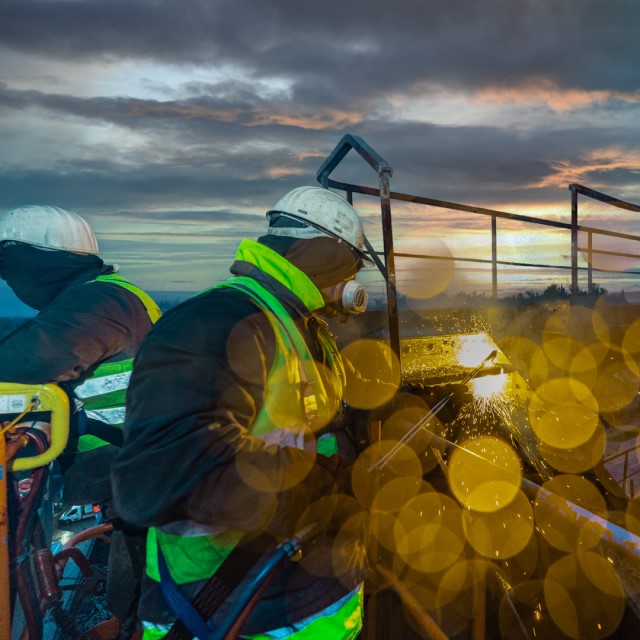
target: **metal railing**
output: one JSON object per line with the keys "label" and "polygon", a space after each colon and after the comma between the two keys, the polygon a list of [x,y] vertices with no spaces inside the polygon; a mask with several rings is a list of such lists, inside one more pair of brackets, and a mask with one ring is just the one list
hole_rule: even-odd
{"label": "metal railing", "polygon": [[[593,293],[593,272],[613,270],[593,267],[593,256],[607,256],[640,260],[640,254],[595,248],[593,239],[599,236],[629,241],[640,242],[640,236],[597,228],[579,224],[578,207],[578,194],[618,208],[640,213],[640,206],[613,197],[578,184],[571,184],[571,222],[564,222],[441,200],[415,195],[390,191],[389,180],[393,173],[392,166],[359,137],[346,134],[327,158],[317,173],[318,182],[324,186],[344,191],[348,201],[352,203],[354,193],[380,198],[383,245],[383,254],[374,250],[369,241],[365,239],[365,246],[384,278],[386,284],[390,342],[392,348],[399,356],[399,329],[395,257],[449,260],[459,262],[487,264],[491,272],[491,294],[494,301],[498,299],[499,267],[520,267],[533,269],[562,270],[571,271],[571,293],[574,297],[579,291],[579,272],[587,272],[587,293]],[[391,206],[391,200],[446,209],[489,217],[491,226],[491,259],[462,256],[444,256],[395,252],[394,247]],[[498,253],[498,220],[505,220],[570,231],[570,264],[535,263],[526,261],[500,260]],[[380,188],[375,188],[338,181],[329,177],[352,148],[378,173]],[[581,247],[578,241],[580,232],[587,233],[587,245]],[[579,266],[580,253],[586,258],[587,266]],[[624,270],[619,273],[640,275],[640,271]]]}
{"label": "metal railing", "polygon": [[[587,259],[587,275],[588,279],[587,288],[589,294],[593,289],[593,273],[594,269],[592,265],[594,255],[608,255],[614,257],[622,257],[640,260],[640,255],[621,252],[593,249],[593,235],[611,237],[634,241],[639,241],[640,237],[634,235],[611,231],[585,226],[579,224],[578,195],[579,194],[618,208],[640,213],[640,206],[614,198],[614,197],[575,183],[568,186],[571,192],[571,241],[572,245],[571,262],[572,283],[571,287],[574,294],[578,292],[578,251],[586,251]],[[578,243],[578,234],[581,230],[587,233],[587,247],[580,247]],[[630,271],[624,271],[628,273],[635,273],[640,275],[640,272]]]}
{"label": "metal railing", "polygon": [[636,444],[625,450],[603,458],[603,463],[606,465],[613,463],[622,457],[623,465],[622,473],[620,478],[615,478],[616,481],[623,489],[632,500],[635,496],[635,484],[637,477],[640,473],[640,469],[629,470],[630,462],[637,461],[638,452],[640,445]]}

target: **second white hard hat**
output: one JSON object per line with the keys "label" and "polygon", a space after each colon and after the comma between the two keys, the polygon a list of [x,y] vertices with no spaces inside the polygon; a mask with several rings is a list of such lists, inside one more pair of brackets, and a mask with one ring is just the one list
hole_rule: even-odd
{"label": "second white hard hat", "polygon": [[275,214],[282,214],[302,222],[310,226],[292,227],[282,227],[270,228],[269,234],[303,238],[308,238],[322,234],[332,236],[347,243],[364,259],[369,261],[368,257],[363,253],[364,239],[364,233],[363,226],[355,209],[343,198],[337,194],[322,187],[308,186],[296,188],[282,196],[266,214],[270,221]]}
{"label": "second white hard hat", "polygon": [[0,241],[13,240],[39,247],[86,254],[99,253],[98,243],[95,236],[88,223],[80,216],[72,212],[54,206],[42,205],[27,205],[0,214]]}

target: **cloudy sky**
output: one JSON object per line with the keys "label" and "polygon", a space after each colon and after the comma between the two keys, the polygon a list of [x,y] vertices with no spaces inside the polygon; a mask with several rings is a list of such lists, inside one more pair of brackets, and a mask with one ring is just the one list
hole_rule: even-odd
{"label": "cloudy sky", "polygon": [[[640,4],[635,0],[399,0],[327,0],[323,3],[287,0],[1,0],[0,13],[0,211],[24,204],[47,203],[75,210],[94,224],[106,260],[120,263],[122,272],[150,290],[195,291],[223,279],[239,237],[256,237],[264,223],[263,213],[287,189],[315,182],[318,167],[346,132],[360,136],[393,166],[392,190],[541,217],[569,219],[569,183],[577,182],[632,202],[640,203]],[[431,208],[400,208],[395,216],[397,249],[423,249],[431,238],[444,238],[452,255],[487,247],[487,220],[475,221]],[[568,256],[568,238],[520,229],[500,238],[508,260],[543,261]],[[637,215],[588,204],[580,212],[589,223],[632,232],[639,230]],[[377,176],[351,153],[334,177],[377,185]],[[381,248],[375,200],[358,201],[375,247]]]}

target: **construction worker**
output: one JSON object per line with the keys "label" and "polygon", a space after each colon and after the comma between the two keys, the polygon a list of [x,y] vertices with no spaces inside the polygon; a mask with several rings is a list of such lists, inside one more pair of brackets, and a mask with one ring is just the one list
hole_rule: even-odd
{"label": "construction worker", "polygon": [[[272,553],[277,543],[303,529],[310,540],[302,549],[302,561],[285,564],[270,582],[242,625],[242,638],[351,639],[359,634],[362,623],[362,581],[365,571],[362,515],[350,493],[351,483],[345,462],[355,457],[350,433],[339,416],[346,374],[333,337],[318,314],[364,310],[367,292],[354,278],[364,261],[362,224],[354,208],[339,195],[319,187],[300,187],[284,195],[267,214],[269,224],[266,236],[240,242],[229,280],[196,296],[169,311],[147,337],[138,356],[128,395],[124,445],[113,466],[114,498],[118,509],[128,521],[151,527],[147,547],[147,574],[138,615],[144,622],[144,640],[172,637],[209,637],[205,620],[218,629],[238,602],[244,586],[255,579],[256,561]],[[214,606],[206,605],[213,585],[222,595]]]}
{"label": "construction worker", "polygon": [[[30,384],[57,383],[70,395],[72,412],[69,443],[60,460],[64,474],[63,495],[67,505],[109,501],[111,494],[109,474],[112,460],[122,442],[125,396],[134,357],[142,341],[160,315],[159,309],[150,296],[117,273],[117,267],[105,264],[100,257],[96,238],[88,223],[77,214],[54,206],[29,205],[0,214],[0,274],[20,300],[37,311],[37,315],[0,340],[0,381]],[[46,423],[39,422],[38,426],[46,428]]]}
{"label": "construction worker", "polygon": [[0,340],[0,380],[28,384],[57,382],[75,401],[69,455],[77,451],[86,455],[68,459],[77,472],[69,475],[80,495],[68,498],[74,501],[98,501],[110,493],[109,468],[116,447],[122,443],[122,425],[124,421],[124,398],[132,366],[132,360],[146,334],[161,313],[149,295],[116,273],[117,269],[101,261],[96,237],[87,222],[75,213],[52,206],[29,205],[0,214],[0,274],[20,300],[37,311],[37,315]]}

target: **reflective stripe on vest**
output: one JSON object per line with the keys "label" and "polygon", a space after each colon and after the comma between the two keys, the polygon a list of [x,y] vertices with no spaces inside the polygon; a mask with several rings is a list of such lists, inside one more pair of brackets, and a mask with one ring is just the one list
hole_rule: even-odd
{"label": "reflective stripe on vest", "polygon": [[125,407],[115,407],[115,408],[92,410],[87,410],[86,414],[89,419],[95,419],[120,429],[124,423],[125,415]]}
{"label": "reflective stripe on vest", "polygon": [[161,310],[153,299],[143,290],[127,280],[118,274],[114,273],[99,276],[93,280],[86,283],[99,282],[115,284],[135,294],[142,303],[147,311],[152,324],[155,324],[162,314]]}
{"label": "reflective stripe on vest", "polygon": [[[74,395],[82,402],[87,418],[98,420],[113,427],[122,428],[125,416],[125,397],[131,374],[133,362],[132,357],[100,364],[89,378],[75,388]],[[135,294],[145,307],[152,324],[156,322],[161,315],[160,309],[148,294],[118,274],[100,275],[95,279],[86,283],[101,282],[115,284]],[[89,435],[83,435],[79,437],[78,452],[88,451],[109,444],[97,436]]]}
{"label": "reflective stripe on vest", "polygon": [[[361,584],[360,586],[335,603],[318,613],[288,627],[253,635],[242,635],[243,640],[355,640],[362,628],[363,602],[363,589]],[[171,629],[171,625],[163,625],[142,621],[143,633],[142,640],[159,640],[165,637]]]}
{"label": "reflective stripe on vest", "polygon": [[157,624],[145,621],[142,621],[143,634],[142,635],[142,640],[160,640],[166,636],[171,629],[172,625],[167,625]]}
{"label": "reflective stripe on vest", "polygon": [[254,635],[241,636],[246,640],[351,640],[356,638],[362,628],[363,600],[363,588],[360,584],[356,589],[320,612],[288,627],[278,629]]}

